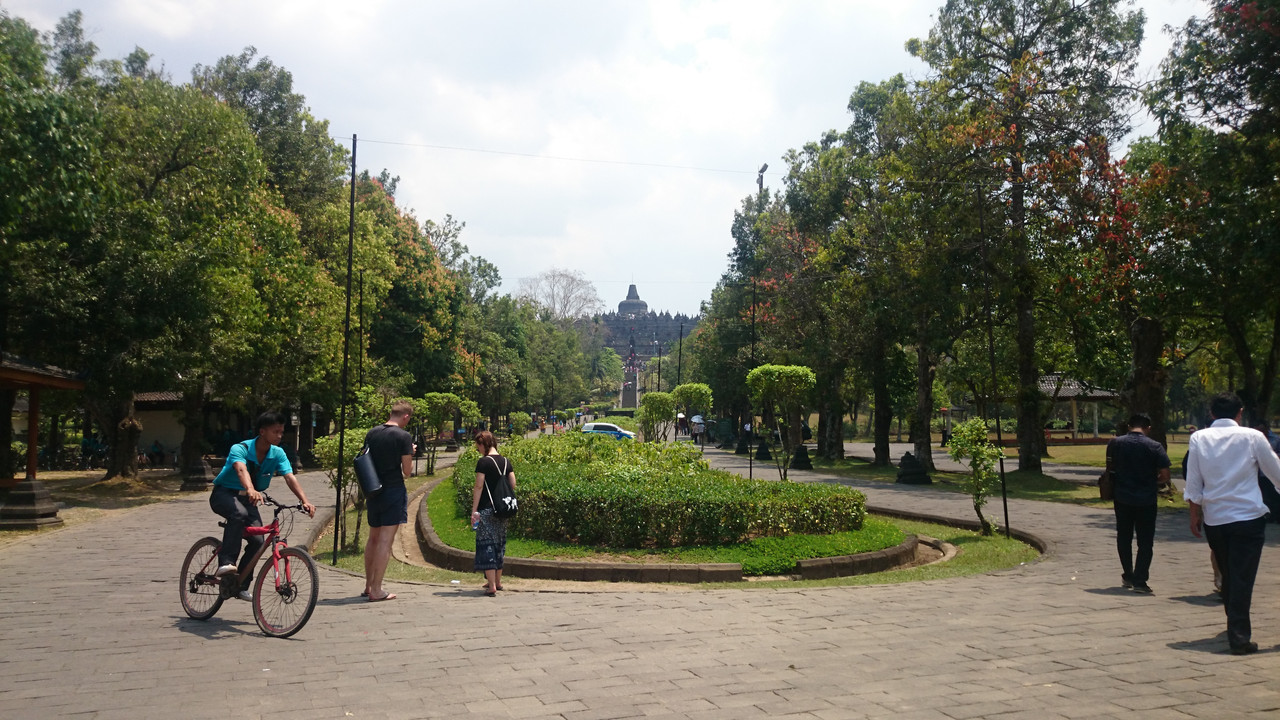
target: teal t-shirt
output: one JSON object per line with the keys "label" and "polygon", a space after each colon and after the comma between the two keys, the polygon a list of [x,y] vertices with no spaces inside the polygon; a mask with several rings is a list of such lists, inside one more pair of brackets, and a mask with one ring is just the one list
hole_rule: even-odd
{"label": "teal t-shirt", "polygon": [[272,478],[276,475],[284,475],[292,472],[292,467],[283,449],[278,446],[271,446],[261,464],[257,463],[256,438],[234,444],[231,448],[223,468],[214,481],[214,485],[240,490],[244,489],[233,465],[237,462],[243,462],[248,468],[255,490],[262,492],[268,489]]}

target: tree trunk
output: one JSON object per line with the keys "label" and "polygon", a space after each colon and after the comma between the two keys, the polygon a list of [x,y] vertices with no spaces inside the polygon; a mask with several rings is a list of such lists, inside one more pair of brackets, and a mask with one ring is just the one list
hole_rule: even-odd
{"label": "tree trunk", "polygon": [[1239,314],[1227,311],[1222,318],[1227,337],[1237,358],[1240,362],[1242,373],[1241,381],[1243,385],[1237,392],[1243,404],[1245,424],[1251,424],[1265,417],[1267,408],[1260,406],[1260,386],[1258,369],[1252,354],[1244,324],[1244,318]]}
{"label": "tree trunk", "polygon": [[874,455],[873,466],[883,466],[891,465],[889,439],[893,417],[889,384],[889,370],[883,341],[877,342],[872,359],[872,374],[874,413]]}
{"label": "tree trunk", "polygon": [[314,432],[315,416],[313,411],[311,398],[305,396],[300,399],[299,416],[299,444],[298,454],[299,464],[314,465]]}
{"label": "tree trunk", "polygon": [[843,459],[843,441],[841,429],[843,414],[843,403],[839,389],[839,378],[844,375],[843,367],[837,372],[828,372],[819,376],[817,389],[819,420],[817,431],[815,435],[816,451],[819,457],[830,459]]}
{"label": "tree trunk", "polygon": [[1260,418],[1265,420],[1269,414],[1277,371],[1277,366],[1280,361],[1280,307],[1273,307],[1272,335],[1269,352],[1260,378],[1259,399],[1259,406],[1263,414]]}
{"label": "tree trunk", "polygon": [[56,413],[50,415],[50,423],[49,432],[46,445],[46,450],[50,463],[50,469],[55,468],[58,456],[61,452],[62,448],[61,415]]}
{"label": "tree trunk", "polygon": [[182,392],[182,422],[184,430],[180,451],[180,467],[184,478],[203,479],[205,475],[205,468],[203,458],[203,450],[205,429],[204,420],[205,397],[203,376],[198,376],[194,381],[185,385]]}
{"label": "tree trunk", "polygon": [[142,425],[134,415],[134,394],[130,392],[123,396],[112,397],[100,402],[96,407],[99,425],[104,429],[104,441],[109,448],[105,478],[120,477],[132,479],[138,477],[138,445],[142,429]]}
{"label": "tree trunk", "polygon": [[0,427],[4,427],[5,431],[0,434],[0,481],[8,481],[14,478],[15,461],[12,451],[13,428],[12,423],[13,411],[18,391],[10,389],[1,389],[0,394],[0,412],[4,418]]}
{"label": "tree trunk", "polygon": [[851,406],[851,425],[856,436],[858,430],[859,414],[861,402],[861,397],[859,396],[854,399]]}
{"label": "tree trunk", "polygon": [[1139,316],[1130,327],[1133,364],[1129,388],[1127,394],[1129,413],[1144,413],[1150,416],[1153,425],[1148,436],[1166,446],[1165,392],[1169,374],[1159,363],[1164,350],[1163,329],[1160,320]]}
{"label": "tree trunk", "polygon": [[933,393],[933,383],[936,370],[935,363],[921,339],[917,345],[917,394],[915,411],[911,423],[911,434],[914,439],[914,454],[926,471],[933,473],[936,469],[932,460],[931,423],[934,402]]}
{"label": "tree trunk", "polygon": [[[1039,372],[1036,363],[1036,345],[1034,316],[1035,282],[1025,224],[1025,175],[1020,153],[1015,151],[1010,164],[1011,186],[1010,203],[1013,268],[1015,327],[1018,382],[1017,405],[1017,432],[1019,443],[1019,469],[1038,473],[1042,471],[1041,454],[1044,442],[1040,418]],[[1023,145],[1023,125],[1020,117],[1014,125],[1014,147],[1021,149]]]}
{"label": "tree trunk", "polygon": [[833,460],[840,460],[845,457],[843,431],[843,401],[837,392],[824,399],[827,422],[821,433],[825,440],[825,452],[822,457]]}

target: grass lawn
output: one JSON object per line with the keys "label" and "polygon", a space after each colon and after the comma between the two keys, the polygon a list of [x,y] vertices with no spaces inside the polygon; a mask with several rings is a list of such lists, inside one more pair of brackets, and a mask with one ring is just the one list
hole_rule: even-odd
{"label": "grass lawn", "polygon": [[[469,583],[476,580],[477,573],[464,573],[434,568],[426,568],[401,562],[393,556],[389,561],[385,576],[389,580],[402,580],[446,584],[454,579]],[[357,511],[353,508],[346,511],[348,534],[346,546],[339,548],[336,567],[364,575],[364,547],[368,537],[368,528],[364,523],[365,517],[360,518],[361,522],[359,542],[355,542],[356,519]],[[317,562],[333,566],[333,550],[334,546],[333,525],[319,537],[312,553]],[[421,474],[407,479],[406,486],[410,495],[425,484],[440,476],[447,479],[440,486],[448,485],[447,478],[451,476],[454,468],[438,469],[434,475]],[[409,523],[415,523],[415,518],[410,516]]]}
{"label": "grass lawn", "polygon": [[[1105,467],[1105,445],[1067,445],[1059,446],[1049,445],[1048,450],[1048,456],[1043,459],[1049,462],[1089,466],[1101,468]],[[1169,442],[1167,449],[1175,475],[1180,472],[1181,462],[1187,451],[1187,443],[1183,442]],[[1006,456],[1014,458],[1018,457],[1018,449],[1014,447],[1005,448]]]}
{"label": "grass lawn", "polygon": [[[788,581],[754,581],[750,587],[818,587],[887,584],[922,581],[987,573],[1012,568],[1038,559],[1038,551],[1017,540],[1005,539],[1003,535],[984,537],[976,532],[930,523],[896,519],[891,521],[904,532],[934,537],[958,547],[958,555],[948,562],[871,574],[818,580]],[[741,583],[727,583],[717,585],[723,587],[741,587]]]}
{"label": "grass lawn", "polygon": [[[1091,466],[1101,468],[1105,466],[1105,443],[1094,445],[1049,445],[1046,461],[1066,464]],[[1181,463],[1187,449],[1187,433],[1177,433],[1178,440],[1168,442],[1167,451],[1175,473],[1180,472]],[[1018,458],[1018,449],[1016,445],[1003,448],[1007,458]],[[874,438],[859,436],[851,440],[857,442],[874,443]],[[931,443],[936,449],[942,437],[934,432]],[[891,434],[891,440],[898,442],[896,435]],[[990,438],[994,442],[994,433]],[[902,441],[905,442],[905,434]],[[1007,435],[1006,440],[1011,438]]]}
{"label": "grass lawn", "polygon": [[[1043,474],[1012,470],[1016,463],[1006,462],[1005,478],[1008,497],[1022,499],[1063,502],[1102,508],[1111,508],[1111,502],[1099,500],[1097,487],[1064,481]],[[814,458],[813,462],[815,470],[860,480],[892,483],[896,481],[897,467],[874,467],[864,461],[854,458],[837,461]],[[967,475],[962,473],[935,472],[930,474],[934,481],[933,487],[951,492],[968,493]],[[1179,493],[1175,493],[1173,497],[1160,497],[1159,504],[1161,511],[1172,511],[1187,508]],[[993,497],[999,498],[998,487]]]}

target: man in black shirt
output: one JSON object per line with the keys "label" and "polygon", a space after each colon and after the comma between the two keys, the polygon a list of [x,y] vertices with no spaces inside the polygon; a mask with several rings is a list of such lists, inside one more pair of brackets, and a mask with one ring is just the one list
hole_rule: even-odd
{"label": "man in black shirt", "polygon": [[382,486],[381,490],[367,498],[368,520],[370,532],[365,551],[366,596],[370,602],[395,599],[395,594],[384,591],[381,585],[390,556],[393,542],[399,526],[407,522],[407,493],[404,479],[412,473],[412,458],[415,448],[409,433],[404,429],[412,415],[412,404],[407,401],[398,401],[392,405],[388,421],[367,432],[365,441]]}
{"label": "man in black shirt", "polygon": [[[1108,465],[1115,478],[1114,503],[1117,531],[1117,547],[1123,571],[1121,584],[1137,593],[1150,594],[1153,590],[1147,585],[1152,557],[1159,488],[1170,483],[1170,460],[1163,446],[1146,435],[1152,424],[1148,415],[1138,413],[1129,418],[1129,433],[1113,439],[1108,448]],[[1135,564],[1133,556],[1133,539],[1136,532],[1138,550]]]}

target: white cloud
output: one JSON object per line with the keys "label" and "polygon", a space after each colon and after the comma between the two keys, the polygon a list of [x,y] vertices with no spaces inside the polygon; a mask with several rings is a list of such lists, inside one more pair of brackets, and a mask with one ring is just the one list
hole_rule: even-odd
{"label": "white cloud", "polygon": [[[468,224],[462,240],[499,267],[508,285],[554,266],[581,270],[594,280],[606,305],[613,307],[633,281],[652,308],[695,313],[726,266],[732,213],[755,188],[755,169],[765,161],[772,167],[765,182],[776,187],[785,151],[847,124],[846,100],[860,81],[877,82],[896,72],[922,77],[925,67],[902,50],[906,39],[926,36],[942,0],[761,0],[576,2],[571,0],[450,2],[273,0],[105,0],[85,8],[85,29],[105,57],[124,57],[136,44],[151,52],[178,81],[186,81],[194,64],[211,64],[250,45],[293,73],[295,88],[345,145],[358,132],[360,167],[401,176],[399,200],[423,219],[452,215]],[[1149,19],[1142,64],[1152,69],[1170,44],[1158,27],[1204,12],[1204,0],[1143,0]],[[9,11],[47,30],[79,0],[4,0]],[[621,162],[722,169],[733,173],[673,169]],[[517,154],[603,161],[578,162]],[[484,153],[423,146],[484,149]]]}

